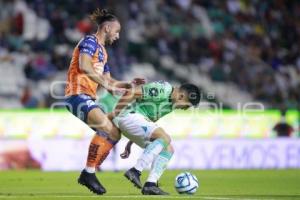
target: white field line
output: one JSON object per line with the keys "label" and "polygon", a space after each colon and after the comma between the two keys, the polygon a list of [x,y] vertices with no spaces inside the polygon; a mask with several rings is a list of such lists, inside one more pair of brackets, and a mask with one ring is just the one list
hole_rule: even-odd
{"label": "white field line", "polygon": [[186,195],[178,196],[147,196],[137,195],[111,196],[104,196],[76,195],[42,195],[39,194],[35,195],[0,195],[0,199],[4,198],[7,199],[12,199],[33,198],[39,198],[37,199],[46,198],[91,198],[112,199],[120,199],[124,198],[141,199],[147,198],[172,199],[189,199],[218,200],[274,200],[276,199],[264,198],[237,198],[233,197],[207,196],[190,196]]}

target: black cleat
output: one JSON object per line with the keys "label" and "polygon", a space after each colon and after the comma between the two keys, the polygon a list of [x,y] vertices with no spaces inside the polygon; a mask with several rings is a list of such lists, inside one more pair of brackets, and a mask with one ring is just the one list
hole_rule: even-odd
{"label": "black cleat", "polygon": [[81,173],[79,178],[78,179],[78,183],[87,187],[89,190],[98,195],[102,195],[102,194],[106,193],[106,190],[101,184],[98,180],[95,174],[96,173],[89,173],[84,170]]}
{"label": "black cleat", "polygon": [[125,172],[124,176],[130,181],[134,184],[134,186],[140,189],[142,188],[142,185],[140,179],[141,172],[135,169],[136,168],[132,168],[130,169],[126,172]]}
{"label": "black cleat", "polygon": [[169,195],[169,193],[165,192],[161,189],[154,183],[146,182],[142,190],[142,194],[145,195]]}

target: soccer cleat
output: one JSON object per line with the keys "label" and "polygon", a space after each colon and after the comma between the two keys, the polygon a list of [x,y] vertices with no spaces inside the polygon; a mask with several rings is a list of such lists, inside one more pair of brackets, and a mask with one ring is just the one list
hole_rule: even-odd
{"label": "soccer cleat", "polygon": [[142,194],[145,195],[169,195],[169,193],[165,192],[161,189],[154,183],[146,182],[142,190]]}
{"label": "soccer cleat", "polygon": [[96,173],[89,173],[84,170],[81,173],[79,178],[78,179],[78,183],[87,187],[89,190],[98,195],[102,195],[102,194],[106,193],[106,190],[101,184],[98,180],[95,174]]}
{"label": "soccer cleat", "polygon": [[134,184],[134,186],[140,189],[142,188],[142,184],[140,180],[140,178],[141,172],[135,169],[136,168],[132,168],[128,170],[124,175],[126,178]]}

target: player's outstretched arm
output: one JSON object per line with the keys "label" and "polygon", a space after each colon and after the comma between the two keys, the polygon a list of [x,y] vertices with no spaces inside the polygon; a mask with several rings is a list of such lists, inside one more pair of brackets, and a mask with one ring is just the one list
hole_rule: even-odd
{"label": "player's outstretched arm", "polygon": [[125,93],[123,95],[120,99],[113,112],[108,115],[112,118],[118,115],[119,115],[120,112],[132,102],[136,99],[141,97],[142,95],[142,86],[137,86],[129,90]]}
{"label": "player's outstretched arm", "polygon": [[[123,88],[123,90],[118,87],[117,88],[114,84],[113,86],[112,83],[105,75],[98,74],[93,67],[92,60],[91,56],[90,56],[87,54],[80,54],[79,59],[79,66],[82,71],[91,79],[109,91],[114,91],[116,90],[121,91],[125,91]],[[103,69],[104,66],[100,66],[98,67]],[[103,65],[103,63],[100,63],[100,65]]]}
{"label": "player's outstretched arm", "polygon": [[125,81],[119,81],[109,76],[111,75],[109,74],[108,78],[110,82],[110,84],[115,86],[116,87],[121,88],[125,88],[129,89],[139,85],[145,84],[145,79],[143,78],[134,78],[131,82]]}

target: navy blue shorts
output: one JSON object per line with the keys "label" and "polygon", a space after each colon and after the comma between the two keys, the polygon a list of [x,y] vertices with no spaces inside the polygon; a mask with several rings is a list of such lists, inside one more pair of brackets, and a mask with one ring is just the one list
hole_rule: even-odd
{"label": "navy blue shorts", "polygon": [[88,95],[84,94],[80,94],[78,95],[73,95],[69,97],[65,98],[67,99],[65,100],[67,109],[74,115],[86,123],[87,123],[87,118],[88,114],[92,109],[97,108],[101,108],[100,106],[96,104],[95,99],[92,98]]}

